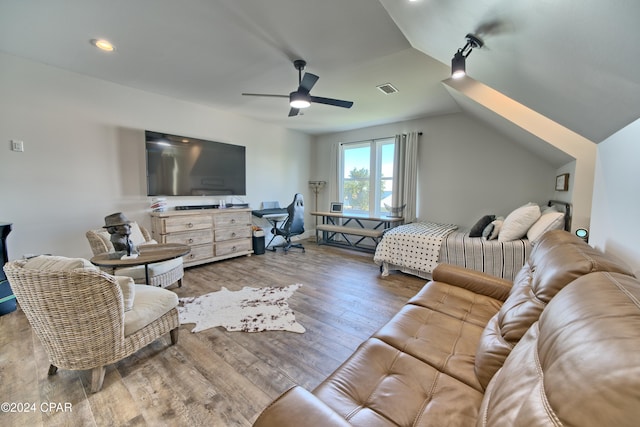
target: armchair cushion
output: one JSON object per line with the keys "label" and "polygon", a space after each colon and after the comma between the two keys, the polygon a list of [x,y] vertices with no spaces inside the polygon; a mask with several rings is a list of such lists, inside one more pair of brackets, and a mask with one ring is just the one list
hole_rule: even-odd
{"label": "armchair cushion", "polygon": [[178,303],[178,298],[175,293],[162,288],[152,287],[145,285],[135,285],[135,295],[132,309],[124,314],[124,333],[125,337],[129,336],[139,330],[143,328],[176,307]]}
{"label": "armchair cushion", "polygon": [[[157,276],[168,272],[180,266],[183,262],[182,258],[173,259],[154,264],[150,264],[148,267],[150,277]],[[116,269],[115,274],[131,277],[135,280],[143,280],[145,277],[145,270],[144,266],[136,266],[132,267],[128,267]]]}

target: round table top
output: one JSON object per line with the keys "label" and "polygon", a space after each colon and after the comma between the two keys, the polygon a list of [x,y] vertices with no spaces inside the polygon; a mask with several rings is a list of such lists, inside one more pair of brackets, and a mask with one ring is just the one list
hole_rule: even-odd
{"label": "round table top", "polygon": [[139,253],[138,257],[121,259],[120,257],[116,257],[114,253],[106,253],[94,256],[90,261],[95,265],[103,267],[120,267],[142,265],[165,261],[183,256],[189,253],[191,249],[188,245],[172,243],[156,244],[141,245],[137,247]]}

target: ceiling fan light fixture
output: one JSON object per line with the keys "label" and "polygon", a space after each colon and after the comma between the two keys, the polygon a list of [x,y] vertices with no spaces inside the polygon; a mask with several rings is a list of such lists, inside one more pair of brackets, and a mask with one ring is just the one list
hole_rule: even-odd
{"label": "ceiling fan light fixture", "polygon": [[290,93],[290,105],[292,108],[301,109],[308,108],[311,103],[311,99],[309,94],[302,93],[299,91],[295,91]]}

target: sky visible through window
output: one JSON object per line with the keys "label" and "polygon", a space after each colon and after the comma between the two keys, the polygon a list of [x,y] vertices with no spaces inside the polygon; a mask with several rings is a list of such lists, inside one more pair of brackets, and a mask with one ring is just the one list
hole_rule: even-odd
{"label": "sky visible through window", "polygon": [[[359,169],[370,169],[370,146],[353,148],[346,151],[344,158],[344,178],[349,178],[349,174],[354,168]],[[393,166],[394,144],[383,145],[382,152],[383,153],[381,165],[382,177],[390,177],[393,173]]]}
{"label": "sky visible through window", "polygon": [[394,139],[387,139],[353,144],[347,147],[343,147],[342,168],[342,193],[345,211],[375,215],[382,213],[387,213],[387,206],[392,205],[393,171],[393,163],[395,147]]}

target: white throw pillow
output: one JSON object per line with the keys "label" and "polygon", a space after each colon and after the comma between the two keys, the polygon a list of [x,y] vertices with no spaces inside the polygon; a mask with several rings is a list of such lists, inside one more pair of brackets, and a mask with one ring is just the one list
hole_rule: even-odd
{"label": "white throw pillow", "polygon": [[527,232],[527,237],[533,245],[546,231],[560,229],[564,228],[564,214],[560,212],[552,212],[545,213],[533,224]]}
{"label": "white throw pillow", "polygon": [[540,218],[541,214],[540,207],[534,203],[529,203],[512,211],[505,219],[497,239],[502,242],[515,240],[524,237],[531,226]]}
{"label": "white throw pillow", "polygon": [[130,222],[130,230],[131,232],[129,237],[132,243],[136,246],[138,246],[147,243],[142,232],[139,227],[139,226],[136,222],[132,222],[131,224]]}
{"label": "white throw pillow", "polygon": [[490,225],[494,226],[493,227],[489,235],[487,235],[486,240],[494,240],[498,238],[499,234],[504,222],[504,219],[500,217],[492,222]]}
{"label": "white throw pillow", "polygon": [[40,255],[26,261],[23,268],[36,270],[59,271],[70,271],[78,268],[90,270],[97,270],[97,268],[88,260],[81,258],[70,258],[61,256],[47,255]]}
{"label": "white throw pillow", "polygon": [[124,302],[124,312],[128,311],[132,309],[135,296],[135,284],[133,279],[129,277],[123,276],[114,276],[117,283],[120,287],[122,291]]}

